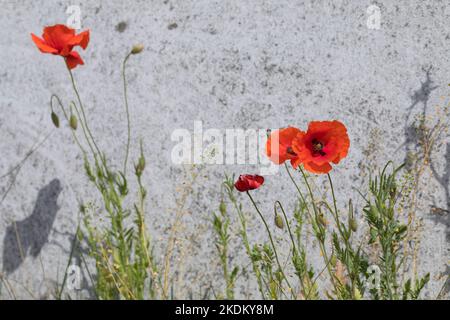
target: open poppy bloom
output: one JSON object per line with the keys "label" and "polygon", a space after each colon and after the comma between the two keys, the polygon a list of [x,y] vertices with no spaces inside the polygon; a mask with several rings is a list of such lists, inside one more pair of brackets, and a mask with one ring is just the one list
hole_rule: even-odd
{"label": "open poppy bloom", "polygon": [[288,127],[286,128],[277,130],[271,133],[267,141],[266,146],[266,153],[270,160],[276,164],[281,164],[290,159],[292,166],[297,167],[298,165],[298,158],[297,154],[293,151],[292,144],[293,140],[297,137],[297,135],[303,132],[297,128],[293,127]]}
{"label": "open poppy bloom", "polygon": [[264,182],[264,177],[257,175],[252,175],[246,174],[244,175],[240,175],[238,179],[235,184],[235,187],[238,191],[243,192],[256,189],[260,187]]}
{"label": "open poppy bloom", "polygon": [[76,35],[75,30],[61,24],[57,24],[57,25],[45,27],[41,38],[33,34],[31,36],[33,41],[42,53],[49,53],[55,55],[59,55],[65,58],[65,60],[69,69],[73,69],[78,65],[83,65],[84,63],[79,54],[72,49],[76,46],[79,46],[85,50],[87,46],[90,38],[89,29]]}
{"label": "open poppy bloom", "polygon": [[330,162],[336,164],[347,155],[350,143],[346,128],[340,121],[314,121],[309,124],[307,132],[298,134],[292,143],[292,148],[298,158],[295,168],[299,163],[303,163],[305,170],[314,173],[328,173],[332,168]]}

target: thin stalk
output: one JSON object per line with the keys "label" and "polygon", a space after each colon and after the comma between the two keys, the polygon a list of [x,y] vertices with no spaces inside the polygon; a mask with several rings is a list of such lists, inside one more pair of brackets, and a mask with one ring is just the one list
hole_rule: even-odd
{"label": "thin stalk", "polygon": [[280,264],[277,252],[276,247],[273,240],[272,235],[269,228],[267,223],[264,217],[258,208],[254,200],[248,191],[247,190],[247,194],[256,210],[263,222],[267,231],[272,247],[274,251],[275,257],[279,268],[287,285],[288,285],[290,291],[292,296],[294,293],[292,287],[289,282]]}
{"label": "thin stalk", "polygon": [[[250,245],[247,234],[246,220],[244,215],[238,205],[235,198],[230,193],[229,195],[230,199],[232,202],[238,214],[239,219],[241,224],[241,229],[242,227],[241,234],[242,238],[247,254],[250,258],[253,270],[257,279],[258,287],[260,291],[263,300],[264,298],[265,300],[265,294],[263,288],[263,282],[261,278],[261,274],[255,261],[253,261],[252,256],[251,258],[252,253]],[[265,283],[266,287],[267,289],[267,283],[266,285]]]}
{"label": "thin stalk", "polygon": [[[347,249],[351,252],[353,251],[350,244],[349,239],[342,229],[342,225],[340,220],[337,205],[337,200],[336,200],[334,188],[331,176],[328,172],[327,174],[328,178],[329,181],[332,194],[333,201],[334,207],[334,214],[333,214],[337,227],[338,230],[345,244]],[[355,290],[355,280],[352,274],[351,277],[351,294],[353,297]]]}
{"label": "thin stalk", "polygon": [[72,240],[72,245],[68,261],[66,267],[64,275],[62,285],[61,283],[61,287],[58,293],[58,300],[61,300],[64,289],[67,279],[68,275],[67,274],[69,268],[72,261],[73,256],[75,251],[77,247],[78,241],[78,236],[80,228],[80,225],[78,224],[74,237],[73,242]]}
{"label": "thin stalk", "polygon": [[[295,244],[295,241],[293,235],[291,231],[290,224],[287,218],[287,216],[283,207],[280,201],[276,201],[274,205],[274,209],[276,214],[276,205],[278,204],[283,214],[288,230],[289,234],[293,247],[294,255],[298,257],[300,256],[300,255]],[[303,288],[304,290],[305,286],[303,276],[299,275],[300,281]]]}
{"label": "thin stalk", "polygon": [[[336,291],[338,291],[338,287],[336,285],[335,280],[335,276],[332,271],[330,265],[329,260],[324,242],[319,239],[319,243],[328,272],[329,273],[330,279]],[[313,193],[305,173],[301,167],[299,165],[299,169],[302,175],[310,195],[313,208],[316,218],[318,214],[316,205]]]}
{"label": "thin stalk", "polygon": [[[61,99],[55,94],[53,94],[50,99],[50,107],[52,112],[54,111],[53,108],[53,100],[56,99],[57,104],[60,108],[63,113],[64,117],[67,122],[71,121],[70,120],[69,116],[62,103]],[[80,120],[80,123],[84,134],[88,144],[95,158],[95,153],[91,144],[88,138],[86,130],[83,121],[81,121],[81,116],[77,107],[76,108],[76,104],[72,101],[69,106],[70,109],[73,106]],[[86,152],[82,146],[75,133],[73,129],[71,131],[74,139],[84,156],[86,156]]]}
{"label": "thin stalk", "polygon": [[125,58],[123,62],[122,72],[123,82],[124,98],[125,104],[125,108],[127,120],[127,137],[126,152],[124,162],[124,175],[126,175],[127,165],[129,154],[130,145],[131,137],[131,128],[130,117],[128,101],[127,92],[126,71],[126,63],[131,55],[131,51]]}
{"label": "thin stalk", "polygon": [[280,201],[277,200],[274,205],[274,210],[276,214],[276,207],[277,203],[283,214],[288,230],[293,247],[294,252],[297,253],[297,251],[293,235],[291,231],[290,224],[287,218],[287,216],[283,207]]}
{"label": "thin stalk", "polygon": [[96,143],[92,133],[88,124],[86,115],[84,107],[78,90],[75,81],[73,74],[70,68],[67,65],[67,67],[75,94],[76,94],[78,102],[79,103],[82,116],[84,124],[85,124],[86,130],[99,156],[101,156],[101,152],[97,144]]}

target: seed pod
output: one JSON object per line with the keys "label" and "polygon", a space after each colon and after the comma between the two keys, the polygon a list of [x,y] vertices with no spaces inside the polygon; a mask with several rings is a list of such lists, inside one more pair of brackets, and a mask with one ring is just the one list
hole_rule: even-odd
{"label": "seed pod", "polygon": [[144,171],[146,165],[145,160],[146,159],[142,156],[141,156],[138,161],[138,165],[139,165],[141,171]]}
{"label": "seed pod", "polygon": [[352,218],[350,218],[349,221],[349,225],[350,229],[354,232],[356,232],[358,227],[356,219]]}
{"label": "seed pod", "polygon": [[279,214],[275,214],[275,220],[274,218],[275,224],[279,229],[283,229],[284,227],[284,222],[282,218]]}
{"label": "seed pod", "polygon": [[322,213],[321,213],[317,215],[318,219],[318,222],[324,227],[326,227],[328,224],[328,222]]}
{"label": "seed pod", "polygon": [[76,130],[78,125],[78,121],[75,115],[73,114],[71,114],[69,121],[69,123],[70,127],[74,130]]}
{"label": "seed pod", "polygon": [[142,52],[144,48],[143,44],[137,44],[133,46],[131,52],[133,54],[138,54]]}
{"label": "seed pod", "polygon": [[56,113],[52,111],[51,115],[51,119],[53,123],[56,128],[59,128],[60,124],[59,119]]}

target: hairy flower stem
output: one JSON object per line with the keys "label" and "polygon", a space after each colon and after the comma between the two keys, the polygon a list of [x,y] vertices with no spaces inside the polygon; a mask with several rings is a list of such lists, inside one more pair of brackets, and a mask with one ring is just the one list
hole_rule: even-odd
{"label": "hairy flower stem", "polygon": [[241,230],[240,234],[246,250],[247,254],[251,261],[253,271],[254,271],[257,281],[259,290],[263,299],[266,298],[263,285],[263,281],[261,277],[261,272],[258,267],[258,266],[252,257],[252,252],[248,238],[247,232],[247,228],[246,219],[243,212],[238,204],[236,199],[232,193],[232,189],[228,189],[228,195],[238,215],[241,226]]}
{"label": "hairy flower stem", "polygon": [[130,145],[131,137],[131,128],[130,117],[128,101],[127,92],[126,70],[126,64],[128,60],[132,53],[130,52],[125,58],[123,62],[122,72],[123,82],[124,96],[125,108],[127,120],[127,137],[126,152],[124,162],[124,166],[123,170],[125,176],[126,175],[127,165],[129,154]]}
{"label": "hairy flower stem", "polygon": [[290,224],[284,209],[280,201],[277,200],[274,204],[274,209],[275,213],[277,213],[276,206],[278,205],[280,208],[283,214],[288,230],[289,235],[293,246],[293,250],[297,255],[297,250],[292,232],[291,231]]}
{"label": "hairy flower stem", "polygon": [[258,208],[254,200],[248,191],[246,191],[247,194],[256,210],[263,222],[267,231],[274,253],[279,269],[282,274],[285,281],[290,291],[291,295],[295,296],[294,295],[293,289],[288,280],[284,272],[278,257],[277,251],[270,230],[266,221],[264,217]]}
{"label": "hairy flower stem", "polygon": [[[54,112],[53,105],[53,101],[56,100],[57,104],[60,108],[63,114],[66,121],[69,122],[70,120],[69,115],[65,109],[60,98],[56,94],[52,94],[51,98],[50,99],[50,107],[52,112]],[[81,144],[76,134],[75,135],[75,130],[71,130],[72,135],[74,139],[74,140],[80,149],[83,155],[84,159],[86,159],[87,155],[86,151],[85,150]],[[87,138],[87,132],[85,128],[84,123],[80,121],[83,132],[86,138],[90,148],[93,153],[94,151],[92,147],[92,146]],[[81,118],[80,112],[73,101],[72,100],[69,106],[70,110],[73,107],[79,118]]]}
{"label": "hairy flower stem", "polygon": [[327,173],[328,179],[329,181],[332,194],[333,201],[334,207],[334,213],[333,210],[327,205],[327,206],[329,210],[332,214],[336,224],[338,231],[342,238],[347,248],[350,248],[350,245],[349,240],[345,233],[342,229],[342,224],[339,218],[339,213],[337,207],[337,203],[335,195],[334,188],[331,177],[329,173]]}
{"label": "hairy flower stem", "polygon": [[[288,230],[289,235],[292,243],[294,257],[296,257],[300,256],[300,255],[295,244],[295,241],[290,227],[290,223],[288,219],[284,209],[280,201],[277,200],[274,204],[274,209],[275,213],[277,213],[276,206],[278,205],[280,208],[283,214]],[[303,290],[305,290],[305,284],[304,280],[302,276],[299,276],[299,279],[301,283]]]}
{"label": "hairy flower stem", "polygon": [[85,137],[90,145],[89,139],[89,137],[95,147],[96,153],[92,147],[91,148],[95,159],[97,154],[102,158],[101,156],[102,154],[97,144],[96,143],[92,133],[88,124],[86,115],[84,107],[82,103],[80,95],[76,85],[74,77],[72,72],[70,68],[67,66],[74,91],[77,97],[78,103],[79,103],[84,125],[88,134],[89,135]]}
{"label": "hairy flower stem", "polygon": [[[346,235],[344,230],[343,229],[342,224],[339,218],[339,214],[337,206],[337,200],[336,200],[334,188],[331,176],[328,172],[327,175],[330,185],[333,200],[334,208],[334,214],[332,210],[331,211],[333,216],[339,233],[344,242],[344,243],[346,247],[349,252],[353,252],[353,250],[349,241],[350,233]],[[354,298],[355,290],[355,279],[354,275],[350,275],[351,285],[351,293]],[[349,269],[347,265],[348,270],[350,270],[350,267]]]}
{"label": "hairy flower stem", "polygon": [[[335,279],[335,276],[332,271],[331,267],[330,260],[327,253],[324,241],[321,237],[317,237],[319,241],[320,248],[330,277],[331,282],[337,293],[338,291],[339,293],[339,289],[336,283],[337,280],[339,283],[339,280]],[[299,169],[302,175],[308,190],[310,196],[316,220],[319,213],[317,208],[312,190],[305,173],[301,167],[299,165]]]}

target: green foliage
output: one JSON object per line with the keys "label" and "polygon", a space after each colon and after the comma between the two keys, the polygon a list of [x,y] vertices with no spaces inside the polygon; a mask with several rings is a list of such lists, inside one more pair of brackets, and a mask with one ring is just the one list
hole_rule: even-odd
{"label": "green foliage", "polygon": [[407,235],[408,230],[408,226],[399,221],[396,211],[396,206],[397,202],[401,196],[396,175],[403,166],[394,169],[389,173],[386,171],[391,163],[388,163],[377,177],[370,179],[369,186],[370,195],[363,210],[364,211],[366,220],[370,228],[370,239],[369,244],[377,243],[381,246],[381,251],[378,257],[378,264],[381,270],[381,280],[379,290],[373,289],[370,291],[374,299],[417,299],[421,291],[429,280],[429,273],[423,278],[416,280],[414,288],[411,287],[411,279],[407,280],[401,294],[401,285],[399,282],[399,267],[404,261],[401,244]]}
{"label": "green foliage", "polygon": [[230,223],[230,219],[227,215],[225,202],[221,201],[219,208],[220,213],[219,215],[213,214],[213,221],[212,221],[216,237],[215,245],[219,256],[223,271],[223,275],[225,280],[226,287],[224,296],[228,299],[234,299],[234,288],[236,279],[239,271],[239,267],[234,266],[230,274],[229,270],[228,251],[230,237],[229,232]]}
{"label": "green foliage", "polygon": [[[396,204],[401,197],[410,196],[401,193],[402,188],[396,178],[396,174],[402,167],[397,168],[388,173],[389,163],[380,173],[369,181],[369,196],[364,196],[365,204],[363,208],[364,216],[363,224],[359,225],[354,212],[353,204],[350,199],[345,210],[338,209],[331,176],[328,175],[332,199],[331,205],[325,198],[317,200],[317,192],[312,188],[309,176],[299,167],[306,191],[301,189],[286,165],[287,172],[298,193],[298,201],[290,219],[280,201],[275,201],[273,227],[278,227],[290,245],[289,255],[291,264],[281,266],[278,262],[276,247],[272,239],[270,229],[266,228],[271,245],[264,243],[250,245],[246,229],[246,217],[242,211],[242,205],[238,203],[234,194],[233,180],[227,177],[225,184],[230,201],[234,203],[241,225],[240,235],[246,245],[247,254],[252,263],[254,273],[260,284],[261,298],[278,299],[292,298],[309,299],[361,299],[368,297],[375,299],[417,299],[430,278],[429,274],[415,280],[408,280],[402,285],[400,267],[404,260],[401,244],[409,230],[407,226],[399,221]],[[311,249],[302,243],[306,233],[311,233],[323,259],[322,269],[308,262],[307,253]],[[380,268],[379,281],[374,281],[375,286],[367,286],[372,279],[371,265]],[[355,234],[362,229],[369,229],[370,241],[363,240]],[[374,262],[369,258],[373,245],[380,245],[379,254]],[[297,283],[292,287],[285,276],[292,272],[297,276]],[[267,223],[251,195],[247,193],[251,202],[267,227]],[[322,286],[317,285],[318,279],[322,277]],[[215,229],[223,228],[223,224],[218,224]],[[227,229],[231,220],[227,220]]]}
{"label": "green foliage", "polygon": [[[72,73],[69,68],[69,74],[78,104],[72,101],[69,106],[70,112],[64,107],[58,96],[52,95],[50,103],[52,121],[57,128],[61,124],[52,104],[56,102],[69,126],[74,139],[83,155],[85,171],[89,181],[98,193],[101,204],[97,208],[95,204],[81,205],[83,227],[77,229],[77,240],[81,243],[78,247],[82,247],[95,264],[96,272],[91,278],[93,288],[97,297],[101,299],[132,299],[157,298],[161,282],[158,273],[150,242],[150,237],[147,231],[145,221],[145,201],[147,193],[142,183],[142,177],[145,167],[145,159],[141,142],[139,159],[134,167],[134,176],[137,188],[135,193],[130,193],[129,178],[126,172],[130,141],[130,128],[128,102],[126,94],[127,86],[125,75],[125,67],[130,54],[128,54],[123,63],[123,74],[126,113],[128,122],[128,133],[123,171],[116,170],[110,165],[106,155],[100,150],[90,129],[84,107]],[[84,145],[77,135],[76,130],[80,124]],[[59,292],[59,297],[62,298],[64,289],[65,280]],[[89,264],[85,262],[84,266],[90,276]],[[135,194],[135,198],[130,199],[131,194]],[[84,260],[84,253],[80,252]],[[69,262],[72,258],[72,253]]]}

